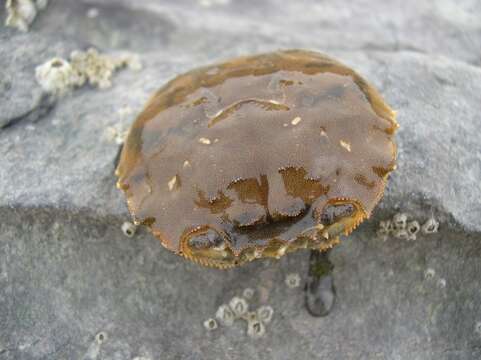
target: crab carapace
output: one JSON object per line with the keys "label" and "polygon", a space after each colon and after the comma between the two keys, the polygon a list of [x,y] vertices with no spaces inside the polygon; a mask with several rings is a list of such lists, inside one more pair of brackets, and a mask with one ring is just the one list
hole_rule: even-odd
{"label": "crab carapace", "polygon": [[278,258],[287,253],[303,248],[325,250],[338,243],[340,234],[348,234],[371,213],[383,193],[388,175],[395,167],[396,147],[392,137],[398,126],[394,113],[377,91],[354,71],[329,57],[312,51],[288,50],[232,59],[219,64],[198,68],[176,77],[155,93],[132,125],[121,154],[117,170],[118,186],[125,193],[130,211],[136,223],[148,226],[164,247],[202,265],[228,269],[255,259],[270,257]]}

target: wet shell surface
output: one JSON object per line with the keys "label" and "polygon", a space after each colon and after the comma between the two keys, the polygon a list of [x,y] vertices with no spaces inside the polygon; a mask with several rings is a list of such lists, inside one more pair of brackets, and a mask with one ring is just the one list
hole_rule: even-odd
{"label": "wet shell surface", "polygon": [[395,167],[396,147],[393,141],[393,135],[398,126],[394,113],[375,89],[351,69],[324,55],[312,51],[288,50],[232,59],[226,62],[193,70],[175,78],[155,93],[131,127],[117,167],[118,187],[125,193],[130,211],[136,224],[145,224],[167,249],[203,265],[227,268],[259,258],[278,257],[300,248],[327,249],[338,243],[340,234],[348,234],[369,215],[381,197],[389,174]]}

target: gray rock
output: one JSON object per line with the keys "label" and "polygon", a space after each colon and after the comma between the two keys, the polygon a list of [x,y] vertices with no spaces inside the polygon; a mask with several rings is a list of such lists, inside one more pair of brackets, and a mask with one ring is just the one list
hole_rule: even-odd
{"label": "gray rock", "polygon": [[[150,0],[135,2],[106,0],[88,1],[54,1],[40,14],[26,35],[7,28],[0,29],[0,268],[0,359],[132,359],[139,355],[152,359],[206,359],[221,358],[298,359],[329,358],[352,359],[480,359],[481,336],[477,330],[481,317],[481,186],[481,150],[479,130],[481,125],[480,4],[474,1],[349,3],[340,7],[328,2],[300,1],[191,1],[161,2]],[[166,251],[142,228],[134,238],[126,238],[119,227],[129,218],[124,199],[116,189],[113,173],[119,146],[111,137],[108,127],[127,128],[151,93],[176,74],[199,65],[236,55],[289,47],[305,47],[333,54],[372,81],[397,111],[401,127],[398,134],[399,161],[382,202],[371,219],[331,252],[338,300],[327,318],[311,318],[303,307],[302,288],[290,289],[283,284],[287,273],[307,275],[308,253],[297,253],[277,261],[258,261],[228,272],[201,268]],[[113,79],[113,88],[100,91],[87,86],[57,100],[54,107],[34,81],[34,68],[55,55],[64,56],[90,45],[110,53],[127,50],[139,53],[144,66],[142,72],[120,71]],[[248,287],[256,290],[250,309],[267,303],[274,308],[274,316],[263,339],[250,340],[242,323],[206,332],[202,321],[215,316],[216,309]],[[441,221],[439,233],[410,242],[391,239],[383,243],[374,236],[377,221],[401,209],[422,222],[432,215]],[[86,16],[90,8],[97,8],[98,17]],[[100,343],[94,336],[102,331],[107,335]]]}

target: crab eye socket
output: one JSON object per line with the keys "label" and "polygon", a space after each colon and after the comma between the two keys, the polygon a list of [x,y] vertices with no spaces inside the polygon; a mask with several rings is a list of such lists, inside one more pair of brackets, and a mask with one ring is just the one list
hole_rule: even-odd
{"label": "crab eye socket", "polygon": [[214,230],[210,229],[205,232],[195,235],[190,238],[188,242],[190,248],[194,250],[204,250],[221,247],[224,243],[224,240],[220,234]]}
{"label": "crab eye socket", "polygon": [[209,229],[192,234],[190,238],[187,240],[185,252],[193,258],[198,260],[205,264],[215,264],[220,267],[227,266],[235,262],[235,257],[227,244],[227,239],[214,229]]}
{"label": "crab eye socket", "polygon": [[349,203],[342,204],[330,204],[325,207],[321,213],[320,220],[323,225],[331,225],[343,218],[352,216],[356,210],[354,205]]}

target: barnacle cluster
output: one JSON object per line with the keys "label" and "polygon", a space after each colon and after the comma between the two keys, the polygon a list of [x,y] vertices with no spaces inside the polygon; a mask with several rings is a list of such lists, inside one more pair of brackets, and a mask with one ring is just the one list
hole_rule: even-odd
{"label": "barnacle cluster", "polygon": [[432,234],[437,232],[439,227],[439,222],[432,216],[421,225],[417,220],[413,219],[409,220],[408,214],[400,212],[395,214],[391,219],[380,221],[379,226],[376,233],[379,238],[385,241],[391,236],[398,239],[410,241],[416,240],[419,233],[427,235]]}
{"label": "barnacle cluster", "polygon": [[111,79],[115,71],[126,66],[133,70],[141,70],[141,65],[139,59],[133,55],[124,55],[117,57],[101,54],[95,48],[91,48],[86,51],[73,51],[70,55],[70,59],[68,60],[58,57],[49,60],[43,64],[38,66],[35,73],[37,81],[45,91],[58,95],[62,95],[73,88],[80,87],[87,83],[93,86],[104,89],[112,86]]}
{"label": "barnacle cluster", "polygon": [[30,25],[34,20],[38,12],[39,11],[44,9],[48,5],[48,0],[6,0],[5,6],[7,13],[7,17],[5,22],[5,26],[14,27],[20,30],[20,31],[27,32]]}
{"label": "barnacle cluster", "polygon": [[224,326],[229,327],[233,325],[236,320],[241,320],[246,322],[247,326],[247,335],[253,338],[258,338],[263,336],[266,332],[266,325],[270,323],[274,314],[272,307],[268,305],[261,306],[255,310],[249,311],[249,304],[246,298],[247,297],[253,298],[254,293],[253,289],[248,288],[243,291],[243,297],[233,297],[228,304],[222,304],[218,309],[215,315],[216,319],[210,318],[206,320],[203,324],[206,330],[211,331],[217,329],[219,323]]}

